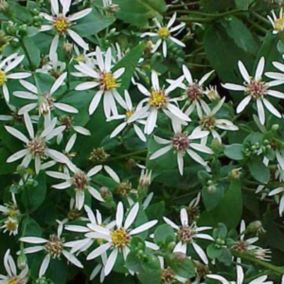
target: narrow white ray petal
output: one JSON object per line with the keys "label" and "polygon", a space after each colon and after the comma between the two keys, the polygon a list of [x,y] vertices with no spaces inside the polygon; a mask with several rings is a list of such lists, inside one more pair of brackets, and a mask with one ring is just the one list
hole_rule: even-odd
{"label": "narrow white ray petal", "polygon": [[124,228],[127,230],[133,223],[137,216],[139,209],[139,203],[136,203],[131,209],[127,216],[127,217],[124,224]]}
{"label": "narrow white ray petal", "polygon": [[248,73],[246,68],[242,62],[240,61],[238,61],[238,66],[242,76],[244,80],[248,83],[249,83],[251,79],[249,74]]}
{"label": "narrow white ray petal", "polygon": [[123,220],[124,214],[124,208],[122,202],[119,202],[117,207],[116,214],[116,226],[119,228],[121,228]]}
{"label": "narrow white ray petal", "polygon": [[89,45],[83,40],[81,36],[72,30],[68,29],[67,32],[69,35],[74,41],[76,43],[85,50],[88,50],[89,49]]}
{"label": "narrow white ray petal", "polygon": [[28,150],[27,149],[23,149],[23,150],[18,151],[12,155],[8,157],[7,162],[7,163],[11,163],[20,159],[25,156],[28,152]]}
{"label": "narrow white ray petal", "polygon": [[213,154],[213,151],[208,147],[204,145],[195,143],[190,143],[190,147],[194,149],[195,150],[205,153],[209,154]]}
{"label": "narrow white ray petal", "polygon": [[47,254],[44,258],[42,263],[40,267],[39,273],[39,277],[40,277],[44,276],[46,272],[49,265],[50,261],[51,258],[49,254]]}
{"label": "narrow white ray petal", "polygon": [[118,251],[116,248],[114,249],[113,250],[109,256],[107,260],[104,268],[104,273],[106,277],[111,271],[116,261],[118,253]]}
{"label": "narrow white ray petal", "polygon": [[50,90],[50,94],[52,95],[53,94],[57,91],[60,86],[62,86],[63,83],[67,76],[67,72],[65,72],[59,76],[56,80],[52,86]]}
{"label": "narrow white ray petal", "polygon": [[265,124],[265,113],[262,101],[261,99],[257,99],[256,102],[257,106],[257,110],[260,123],[263,125]]}
{"label": "narrow white ray petal", "polygon": [[9,126],[5,126],[5,129],[12,135],[18,139],[25,143],[28,143],[29,141],[27,137],[19,131],[18,130],[14,128]]}
{"label": "narrow white ray petal", "polygon": [[108,166],[106,166],[105,164],[104,169],[112,179],[118,183],[120,183],[120,179],[118,175],[117,175],[113,169]]}
{"label": "narrow white ray petal", "polygon": [[89,8],[85,9],[73,14],[73,15],[68,16],[68,20],[71,21],[71,22],[82,18],[89,14],[92,10],[92,8]]}
{"label": "narrow white ray petal", "polygon": [[250,102],[252,98],[251,96],[246,96],[238,105],[236,111],[237,114],[243,111],[247,106]]}
{"label": "narrow white ray petal", "polygon": [[164,221],[173,228],[177,230],[179,230],[179,226],[177,225],[172,221],[166,217],[163,217]]}
{"label": "narrow white ray petal", "polygon": [[130,231],[130,235],[134,235],[139,234],[147,230],[148,230],[153,227],[158,223],[158,220],[153,220],[148,222],[147,222]]}
{"label": "narrow white ray petal", "polygon": [[255,75],[255,80],[261,80],[264,70],[265,62],[264,56],[263,58],[262,56],[258,63]]}
{"label": "narrow white ray petal", "polygon": [[23,242],[35,244],[43,244],[47,242],[47,240],[43,238],[37,237],[24,237],[20,238],[20,241]]}
{"label": "narrow white ray petal", "polygon": [[177,162],[180,175],[183,175],[184,167],[184,162],[183,155],[184,157],[183,153],[178,152],[177,155]]}
{"label": "narrow white ray petal", "polygon": [[246,89],[246,87],[242,85],[239,85],[230,83],[226,83],[221,85],[223,86],[223,87],[230,90],[239,91],[245,91]]}
{"label": "narrow white ray petal", "polygon": [[83,268],[83,266],[81,262],[71,253],[65,250],[62,251],[62,252],[64,256],[65,256],[67,260],[76,266],[80,268]]}
{"label": "narrow white ray petal", "polygon": [[165,154],[171,150],[172,149],[172,145],[168,145],[160,149],[155,152],[150,156],[150,160],[156,159],[157,158]]}
{"label": "narrow white ray petal", "polygon": [[105,244],[101,245],[90,253],[87,257],[87,260],[91,260],[101,255],[107,251],[111,246],[110,242]]}
{"label": "narrow white ray petal", "polygon": [[194,249],[201,259],[205,264],[208,264],[208,259],[204,251],[199,245],[194,242],[192,242],[192,245]]}
{"label": "narrow white ray petal", "polygon": [[262,100],[264,104],[264,105],[267,109],[271,113],[277,117],[280,118],[282,118],[282,116],[280,112],[266,99],[264,97]]}

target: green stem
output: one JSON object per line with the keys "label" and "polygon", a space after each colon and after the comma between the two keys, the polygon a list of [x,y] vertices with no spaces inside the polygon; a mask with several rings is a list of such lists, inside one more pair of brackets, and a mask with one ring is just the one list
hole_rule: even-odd
{"label": "green stem", "polygon": [[265,268],[272,272],[273,274],[278,275],[280,276],[284,274],[284,267],[276,266],[272,264],[261,260],[257,258],[253,255],[246,253],[242,253],[234,251],[233,250],[233,255],[240,258],[244,260],[246,260],[264,268]]}
{"label": "green stem", "polygon": [[[111,162],[123,159],[134,156],[139,156],[141,154],[145,154],[147,153],[147,149],[142,150],[136,151],[133,152],[121,155],[107,160],[107,162]],[[139,157],[140,159],[143,157]]]}

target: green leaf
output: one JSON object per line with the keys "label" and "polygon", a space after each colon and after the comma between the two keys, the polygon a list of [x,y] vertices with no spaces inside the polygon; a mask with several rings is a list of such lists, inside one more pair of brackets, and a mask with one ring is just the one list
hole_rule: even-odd
{"label": "green leaf", "polygon": [[253,0],[235,0],[235,4],[238,9],[244,10],[248,10],[249,6],[255,1]]}
{"label": "green leaf", "polygon": [[215,245],[217,244],[211,244],[207,247],[206,251],[209,258],[214,259],[219,257],[222,253],[222,248],[218,246]]}
{"label": "green leaf", "polygon": [[202,198],[205,206],[208,211],[209,211],[216,207],[222,199],[224,195],[224,190],[223,186],[218,184],[219,185],[212,185],[213,189],[209,188],[209,186],[203,188],[202,191]]}
{"label": "green leaf", "polygon": [[22,226],[21,230],[22,234],[22,236],[41,236],[42,232],[42,230],[38,223],[32,218],[30,217],[25,217],[22,222],[21,226]]}
{"label": "green leaf", "polygon": [[166,224],[165,224],[158,226],[154,233],[154,241],[157,243],[161,243],[163,244],[171,242],[175,240],[175,233],[173,229],[170,225]]}
{"label": "green leaf", "polygon": [[237,18],[233,16],[222,22],[223,27],[224,27],[227,34],[235,43],[236,45],[237,46],[246,52],[255,55],[258,50],[258,45],[256,41],[256,40],[251,32],[242,21]]}
{"label": "green leaf", "polygon": [[223,11],[234,7],[234,4],[232,0],[213,1],[211,1],[213,0],[201,0],[201,5],[205,11],[215,12],[218,11]]}
{"label": "green leaf", "polygon": [[[240,60],[246,64],[252,65],[254,61],[254,55],[249,55],[242,49],[237,45],[235,40],[229,36],[222,24],[222,22],[219,22],[214,25],[210,25],[205,32],[204,39],[204,46],[207,57],[209,61],[212,66],[216,71],[221,79],[225,82],[241,82],[237,66],[237,62]],[[243,35],[238,35],[239,38]]]}
{"label": "green leaf", "polygon": [[186,278],[190,278],[195,276],[195,267],[192,261],[193,260],[191,260],[187,258],[181,259],[175,258],[174,261],[170,261],[169,264],[170,266],[177,275]]}
{"label": "green leaf", "polygon": [[129,51],[115,66],[114,70],[116,70],[120,68],[125,68],[125,70],[122,76],[122,77],[119,90],[121,94],[123,94],[123,90],[127,90],[128,89],[131,82],[131,78],[132,78],[138,63],[138,62],[142,55],[145,47],[145,43],[141,43]]}
{"label": "green leaf", "polygon": [[23,189],[22,196],[21,196],[23,204],[25,205],[26,210],[32,212],[39,208],[43,202],[44,202],[47,190],[46,181],[46,177],[44,173],[40,173],[38,177],[33,181],[31,181],[32,183],[31,184],[27,184]]}
{"label": "green leaf", "polygon": [[161,14],[166,11],[166,4],[164,0],[113,0],[114,3],[119,5],[119,10],[116,14],[117,17],[123,21],[139,27],[147,25],[149,19],[156,17],[161,17]]}
{"label": "green leaf", "polygon": [[31,65],[32,70],[38,67],[39,67],[41,58],[40,57],[41,55],[40,50],[35,43],[31,37],[25,37],[23,40],[23,49],[26,56],[25,57],[25,61],[30,65]]}
{"label": "green leaf", "polygon": [[93,12],[88,15],[79,22],[78,24],[74,25],[74,31],[75,31],[82,36],[87,36],[94,35],[105,29],[111,25],[115,21],[115,17],[111,16],[102,15],[97,12],[93,8]]}
{"label": "green leaf", "polygon": [[259,159],[254,159],[248,163],[248,167],[251,175],[258,181],[261,183],[266,184],[269,182],[270,178],[270,172],[268,167],[264,165],[262,161]]}
{"label": "green leaf", "polygon": [[236,161],[242,160],[244,159],[243,150],[243,145],[241,144],[230,144],[232,145],[225,146],[224,153],[225,156],[233,160],[238,160]]}
{"label": "green leaf", "polygon": [[[241,186],[240,180],[233,180],[230,185],[228,189],[225,193],[223,199],[220,201],[218,206],[212,210],[208,212],[203,212],[200,217],[199,221],[200,225],[206,225],[217,226],[218,223],[224,223],[227,227],[229,229],[235,228],[238,225],[242,215],[243,205]],[[233,208],[233,210],[229,209]],[[230,214],[227,213],[230,212]]]}

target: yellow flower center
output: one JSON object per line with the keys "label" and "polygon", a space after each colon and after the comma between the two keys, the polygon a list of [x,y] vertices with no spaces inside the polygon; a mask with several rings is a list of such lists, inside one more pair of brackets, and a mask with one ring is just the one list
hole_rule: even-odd
{"label": "yellow flower center", "polygon": [[118,87],[118,83],[117,80],[116,80],[111,72],[105,72],[107,73],[103,73],[101,77],[101,85],[104,90],[110,90],[114,89]]}
{"label": "yellow flower center", "polygon": [[63,245],[62,240],[55,235],[50,235],[49,240],[45,245],[45,248],[48,253],[54,258],[58,258],[61,254],[63,250]]}
{"label": "yellow flower center", "polygon": [[21,282],[21,280],[16,277],[12,277],[14,278],[9,278],[7,284],[20,284]]}
{"label": "yellow flower center", "polygon": [[3,86],[6,81],[6,75],[4,71],[0,70],[0,86]]}
{"label": "yellow flower center", "polygon": [[169,37],[170,33],[169,29],[166,27],[161,27],[158,31],[158,33],[159,37],[165,39]]}
{"label": "yellow flower center", "polygon": [[216,120],[215,119],[214,117],[210,116],[205,116],[201,118],[200,123],[203,127],[204,128],[208,130],[214,129]]}
{"label": "yellow flower center", "polygon": [[130,236],[125,229],[122,228],[114,230],[111,234],[111,237],[113,245],[118,248],[122,248],[126,246],[129,242],[130,240]]}
{"label": "yellow flower center", "polygon": [[62,16],[60,16],[56,18],[53,24],[53,25],[55,29],[58,33],[65,33],[69,26],[69,23],[67,18]]}
{"label": "yellow flower center", "polygon": [[160,90],[156,91],[157,90],[153,90],[151,93],[149,100],[149,102],[148,102],[151,107],[160,108],[164,107],[167,103],[167,97],[164,91]]}
{"label": "yellow flower center", "polygon": [[74,59],[76,60],[74,61],[81,62],[85,62],[85,55],[84,54],[81,54],[77,55]]}
{"label": "yellow flower center", "polygon": [[10,207],[7,213],[8,216],[10,217],[14,217],[18,215],[19,214],[19,210],[16,208]]}
{"label": "yellow flower center", "polygon": [[18,222],[17,220],[12,218],[8,218],[5,222],[5,227],[7,231],[12,232],[16,232],[18,227]]}
{"label": "yellow flower center", "polygon": [[275,19],[274,24],[274,29],[278,32],[282,31],[283,29],[284,31],[284,17],[279,18]]}
{"label": "yellow flower center", "polygon": [[130,110],[128,110],[128,112],[127,110],[125,114],[127,119],[128,119],[133,115],[134,111]]}
{"label": "yellow flower center", "polygon": [[40,156],[40,157],[44,156],[45,152],[45,148],[46,148],[45,142],[42,138],[38,137],[35,137],[33,140],[29,141],[28,145],[27,146],[28,149],[33,156]]}

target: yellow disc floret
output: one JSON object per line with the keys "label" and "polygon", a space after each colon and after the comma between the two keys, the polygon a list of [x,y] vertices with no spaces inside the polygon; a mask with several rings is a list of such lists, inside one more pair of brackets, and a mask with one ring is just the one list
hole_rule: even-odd
{"label": "yellow disc floret", "polygon": [[5,84],[6,80],[6,75],[4,71],[0,70],[0,86],[3,86]]}
{"label": "yellow disc floret", "polygon": [[164,107],[167,103],[167,97],[164,91],[160,90],[153,90],[150,95],[149,102],[148,102],[151,107],[160,108]]}
{"label": "yellow disc floret", "polygon": [[279,32],[283,30],[284,30],[284,18],[282,15],[282,17],[275,19],[274,23],[274,27],[275,31]]}
{"label": "yellow disc floret", "polygon": [[158,33],[159,37],[165,39],[169,37],[170,36],[170,32],[168,28],[166,27],[161,27],[160,29],[159,27]]}
{"label": "yellow disc floret", "polygon": [[69,22],[67,18],[62,16],[58,16],[60,17],[57,17],[53,23],[53,25],[55,29],[58,33],[65,33],[69,27]]}
{"label": "yellow disc floret", "polygon": [[107,73],[103,73],[101,77],[101,85],[104,90],[110,90],[114,89],[118,87],[118,83],[117,80],[116,80],[111,72],[105,72]]}
{"label": "yellow disc floret", "polygon": [[121,228],[115,230],[111,233],[111,237],[113,245],[118,248],[122,248],[126,246],[129,242],[130,240],[130,236],[125,229]]}

